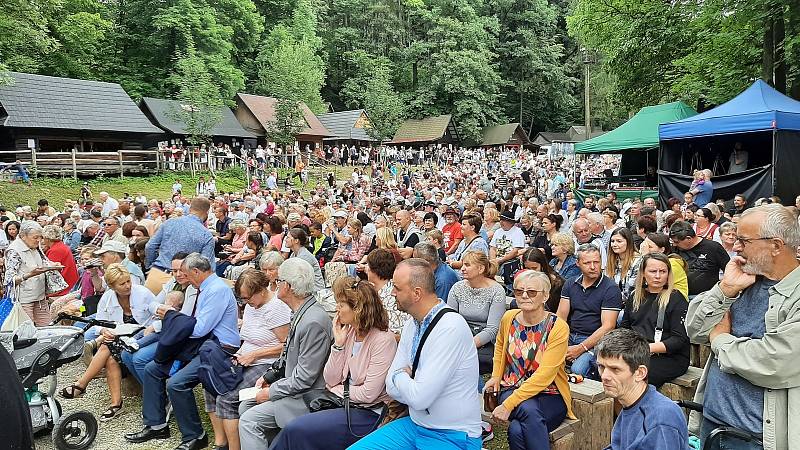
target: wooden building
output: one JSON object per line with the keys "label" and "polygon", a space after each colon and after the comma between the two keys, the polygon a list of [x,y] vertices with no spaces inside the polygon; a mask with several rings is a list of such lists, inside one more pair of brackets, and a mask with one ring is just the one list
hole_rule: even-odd
{"label": "wooden building", "polygon": [[475,146],[487,148],[507,148],[520,149],[525,146],[531,145],[531,141],[527,134],[519,123],[504,124],[486,127],[482,129],[482,141]]}
{"label": "wooden building", "polygon": [[[176,117],[183,105],[177,100],[160,99],[148,97],[143,97],[139,105],[142,111],[151,122],[163,130],[166,135],[158,141],[168,141],[169,145],[185,143],[185,139],[188,135],[182,123]],[[255,147],[257,136],[253,133],[245,130],[228,107],[223,106],[219,108],[220,121],[211,131],[211,140],[217,144],[227,144],[234,148],[245,146]]]}
{"label": "wooden building", "polygon": [[334,135],[323,140],[326,145],[340,145],[345,144],[349,145],[368,146],[377,143],[377,140],[370,137],[367,131],[371,126],[371,123],[364,109],[327,113],[319,115],[318,118],[324,127]]}
{"label": "wooden building", "polygon": [[[239,93],[236,97],[236,107],[234,111],[234,115],[244,129],[259,137],[259,143],[266,144],[268,140],[266,130],[275,119],[275,109],[278,98]],[[301,101],[301,107],[304,118],[303,130],[295,137],[302,152],[307,145],[311,151],[321,152],[324,138],[334,136],[331,132],[325,128],[314,113]]]}
{"label": "wooden building", "polygon": [[422,118],[424,119],[408,119],[401,125],[395,134],[394,138],[387,144],[402,145],[417,147],[429,146],[437,144],[458,146],[462,141],[455,123],[451,115],[441,115],[441,116]]}
{"label": "wooden building", "polygon": [[123,171],[125,166],[131,171],[156,169],[155,153],[143,151],[145,141],[152,135],[162,135],[163,131],[152,124],[131,99],[119,84],[10,72],[11,82],[0,87],[0,160],[8,162],[18,159],[36,166],[39,172],[86,174]]}

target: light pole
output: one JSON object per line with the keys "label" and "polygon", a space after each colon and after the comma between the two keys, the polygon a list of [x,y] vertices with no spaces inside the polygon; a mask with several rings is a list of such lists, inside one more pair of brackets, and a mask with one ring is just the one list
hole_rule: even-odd
{"label": "light pole", "polygon": [[589,139],[591,136],[591,127],[590,104],[590,83],[589,66],[592,62],[588,51],[589,50],[582,46],[581,51],[584,57],[584,84],[585,90],[584,94],[585,108],[585,139]]}

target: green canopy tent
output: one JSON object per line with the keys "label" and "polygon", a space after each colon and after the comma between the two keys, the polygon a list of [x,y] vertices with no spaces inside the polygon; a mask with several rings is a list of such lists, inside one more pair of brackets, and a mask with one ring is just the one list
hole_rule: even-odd
{"label": "green canopy tent", "polygon": [[[622,154],[619,176],[623,179],[627,176],[644,178],[648,166],[657,164],[658,160],[659,136],[659,125],[679,120],[696,115],[696,111],[685,103],[679,101],[665,104],[644,107],[629,120],[614,130],[592,139],[575,144],[575,155],[602,154],[614,153]],[[638,196],[645,197],[655,196],[655,191],[637,190]],[[575,191],[580,198],[588,194],[588,190]],[[598,190],[597,194],[605,195]]]}

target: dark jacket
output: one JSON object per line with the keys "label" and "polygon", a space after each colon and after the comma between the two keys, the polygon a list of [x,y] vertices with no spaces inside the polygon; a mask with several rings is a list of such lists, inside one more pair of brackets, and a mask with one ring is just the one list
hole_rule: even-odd
{"label": "dark jacket", "polygon": [[165,377],[169,374],[173,362],[178,361],[186,363],[192,360],[197,354],[199,348],[208,336],[200,338],[191,338],[196,322],[195,317],[189,316],[176,311],[171,310],[166,313],[162,322],[162,329],[154,357],[154,361],[159,365]]}

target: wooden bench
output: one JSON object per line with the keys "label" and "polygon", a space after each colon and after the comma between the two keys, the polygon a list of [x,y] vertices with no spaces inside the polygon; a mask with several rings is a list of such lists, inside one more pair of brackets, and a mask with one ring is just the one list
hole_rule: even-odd
{"label": "wooden bench", "polygon": [[660,389],[661,393],[674,401],[683,400],[693,400],[699,381],[704,369],[690,366],[686,373],[664,384]]}
{"label": "wooden bench", "polygon": [[580,420],[565,419],[559,427],[549,433],[550,445],[551,450],[581,450],[575,444],[575,431],[580,423]]}
{"label": "wooden bench", "polygon": [[573,447],[577,450],[605,448],[610,443],[614,417],[613,399],[606,395],[601,383],[590,379],[586,379],[581,383],[570,383],[570,387],[573,401],[573,411],[579,422],[573,425],[575,437]]}
{"label": "wooden bench", "polygon": [[690,366],[700,368],[704,368],[711,354],[711,349],[709,345],[705,344],[696,344],[692,343],[690,347]]}

